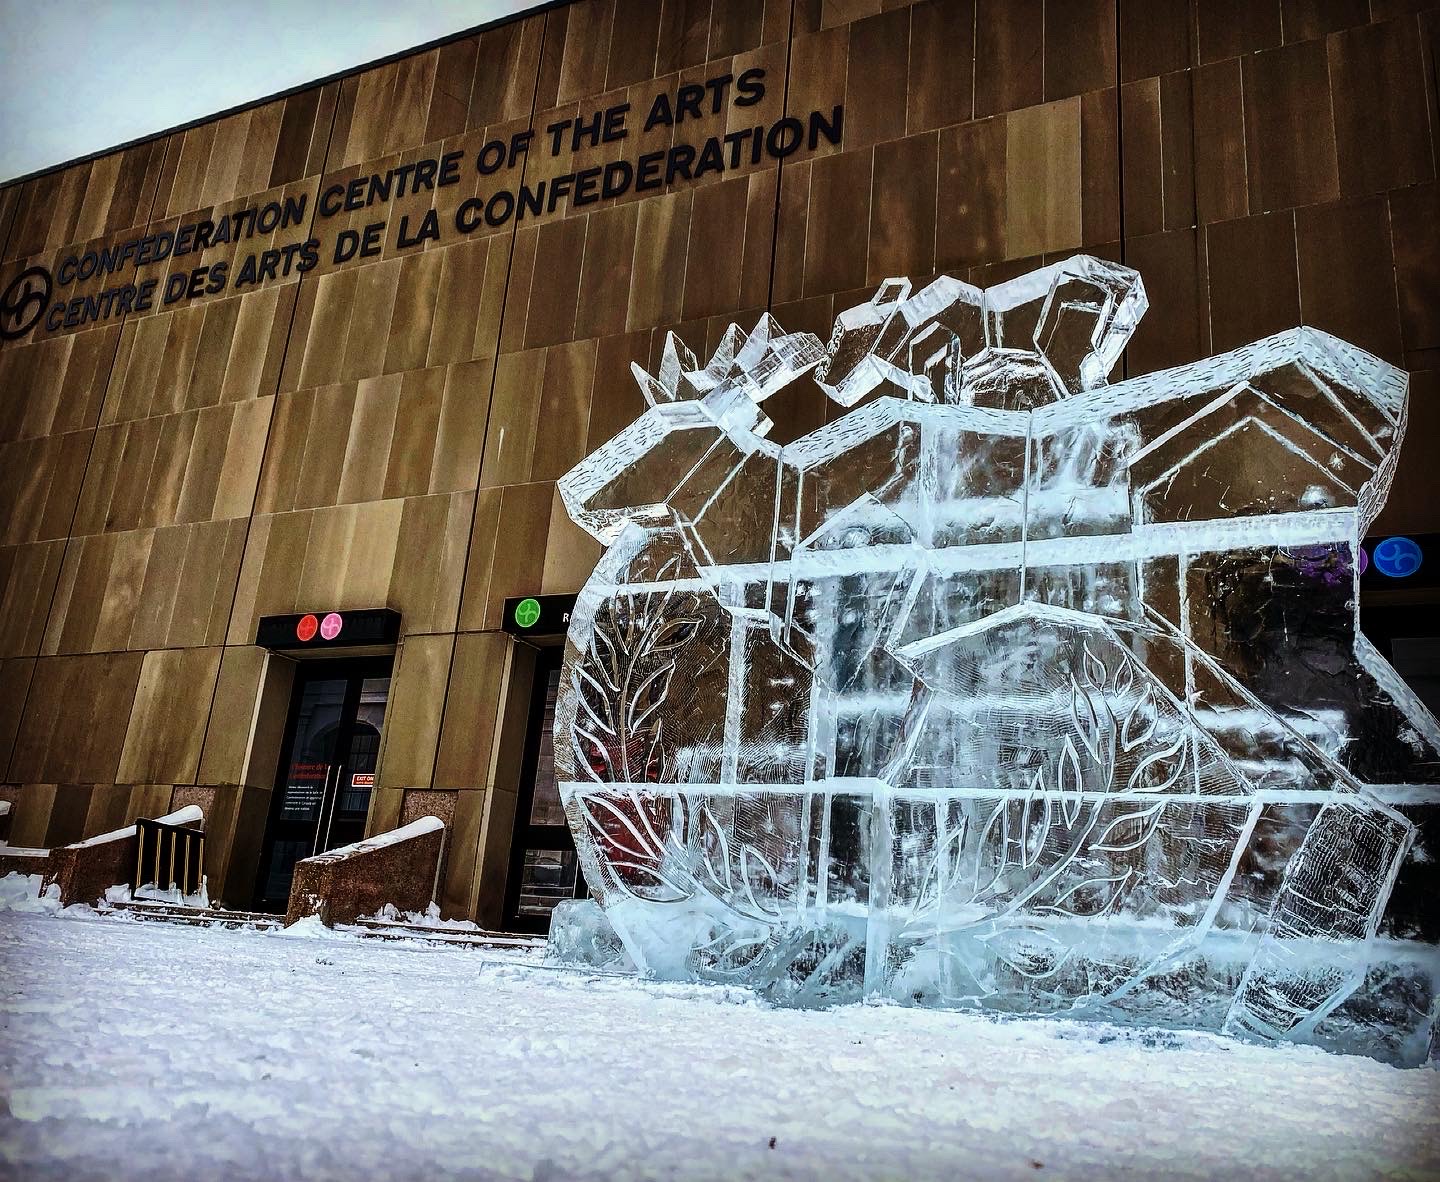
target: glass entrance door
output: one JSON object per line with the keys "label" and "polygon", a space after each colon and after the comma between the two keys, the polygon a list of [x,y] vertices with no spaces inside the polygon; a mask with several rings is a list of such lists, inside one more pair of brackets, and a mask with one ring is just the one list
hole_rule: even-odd
{"label": "glass entrance door", "polygon": [[389,687],[392,659],[387,657],[299,663],[257,879],[256,906],[260,910],[285,911],[295,864],[298,860],[363,838]]}
{"label": "glass entrance door", "polygon": [[557,902],[586,894],[571,834],[567,824],[556,781],[554,765],[553,728],[563,649],[559,646],[539,649],[529,720],[505,904],[505,930],[548,932],[550,913]]}

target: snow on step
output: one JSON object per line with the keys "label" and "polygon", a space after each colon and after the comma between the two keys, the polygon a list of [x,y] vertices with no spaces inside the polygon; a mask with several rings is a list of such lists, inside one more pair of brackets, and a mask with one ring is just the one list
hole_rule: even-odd
{"label": "snow on step", "polygon": [[444,822],[432,815],[423,817],[402,827],[312,856],[306,861],[313,862],[334,861],[361,853],[379,850],[444,828]]}

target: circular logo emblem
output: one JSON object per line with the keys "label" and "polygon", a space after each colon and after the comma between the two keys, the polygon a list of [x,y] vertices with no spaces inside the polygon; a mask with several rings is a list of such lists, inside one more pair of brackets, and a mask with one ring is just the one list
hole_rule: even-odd
{"label": "circular logo emblem", "polygon": [[342,617],[337,613],[331,612],[324,617],[319,626],[320,635],[326,640],[333,640],[341,632],[343,625]]}
{"label": "circular logo emblem", "polygon": [[525,598],[518,603],[514,611],[514,618],[517,625],[524,628],[532,627],[540,620],[541,608],[537,600],[533,598]]}
{"label": "circular logo emblem", "polygon": [[1393,578],[1402,578],[1412,575],[1420,568],[1423,558],[1423,554],[1419,545],[1408,537],[1390,537],[1375,546],[1372,558],[1373,565],[1380,573]]}
{"label": "circular logo emblem", "polygon": [[319,627],[318,620],[314,614],[306,614],[297,622],[296,629],[297,638],[302,642],[310,642],[315,636]]}
{"label": "circular logo emblem", "polygon": [[48,304],[53,288],[53,280],[47,268],[36,266],[23,271],[13,279],[0,296],[0,339],[11,340],[22,336],[38,323]]}

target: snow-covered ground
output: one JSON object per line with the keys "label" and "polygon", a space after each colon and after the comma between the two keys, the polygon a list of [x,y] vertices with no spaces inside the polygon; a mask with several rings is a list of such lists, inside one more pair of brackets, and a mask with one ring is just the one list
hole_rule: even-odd
{"label": "snow-covered ground", "polygon": [[1055,1021],[1010,1022],[869,1005],[820,1013],[768,1010],[739,991],[654,985],[547,969],[532,959],[323,933],[307,926],[284,934],[146,925],[72,908],[67,914],[0,913],[0,1176],[28,1179],[163,1179],[708,1178],[1351,1178],[1440,1174],[1440,1075],[1305,1049],[1265,1050],[1206,1036],[1138,1035]]}

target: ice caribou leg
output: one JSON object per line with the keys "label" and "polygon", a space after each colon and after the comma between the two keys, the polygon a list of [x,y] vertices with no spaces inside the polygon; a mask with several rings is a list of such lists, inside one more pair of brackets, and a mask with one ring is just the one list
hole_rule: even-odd
{"label": "ice caribou leg", "polygon": [[[1440,726],[1357,631],[1357,545],[1384,500],[1405,426],[1406,376],[1317,329],[1297,328],[1192,365],[1109,385],[1107,376],[1147,307],[1137,272],[1080,255],[985,291],[944,276],[918,291],[899,278],[838,319],[828,345],[765,318],[748,334],[733,325],[705,363],[670,336],[657,375],[635,370],[650,409],[560,480],[566,511],[608,547],[572,614],[554,730],[557,772],[586,879],[610,928],[593,938],[658,978],[746,983],[780,1004],[813,1005],[878,996],[915,1004],[1192,1026],[1254,1039],[1311,1041],[1416,1062],[1440,972],[1424,947],[1404,963],[1406,1007],[1368,998],[1386,955],[1376,929],[1414,833],[1413,807],[1440,804]],[[768,440],[764,401],[800,381],[815,381],[846,413],[785,447]]]}

